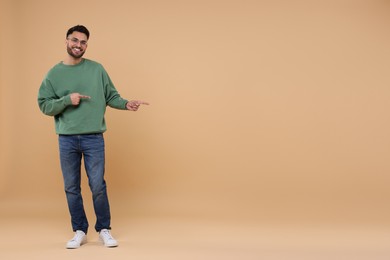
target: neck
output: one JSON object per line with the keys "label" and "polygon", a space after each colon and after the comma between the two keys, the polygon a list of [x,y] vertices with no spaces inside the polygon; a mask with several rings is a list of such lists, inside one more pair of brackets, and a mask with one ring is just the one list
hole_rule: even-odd
{"label": "neck", "polygon": [[69,55],[70,56],[68,56],[64,59],[63,64],[68,65],[76,65],[80,63],[83,59],[84,58],[79,57],[81,58],[75,58]]}

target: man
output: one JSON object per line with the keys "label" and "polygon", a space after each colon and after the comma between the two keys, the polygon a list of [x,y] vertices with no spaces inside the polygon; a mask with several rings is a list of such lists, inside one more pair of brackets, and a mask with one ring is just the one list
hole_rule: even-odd
{"label": "man", "polygon": [[60,159],[66,196],[71,218],[72,227],[75,234],[73,238],[67,242],[66,248],[78,248],[85,242],[89,224],[84,209],[80,186],[81,178],[80,171],[82,158],[84,155],[84,163],[90,187],[93,197],[93,204],[96,217],[95,229],[99,234],[100,240],[108,247],[115,247],[119,244],[112,236],[110,232],[111,228],[110,224],[111,218],[109,204],[104,177],[105,159],[104,141],[103,134],[106,130],[106,126],[104,116],[107,105],[113,108],[133,111],[137,111],[140,105],[149,105],[145,102],[136,100],[128,101],[120,96],[102,65],[94,61],[82,58],[88,46],[89,32],[87,28],[78,24],[67,31],[66,40],[67,55],[63,61],[55,65],[47,74],[40,87],[38,95],[38,104],[43,113],[50,116],[54,116],[56,132],[59,136]]}

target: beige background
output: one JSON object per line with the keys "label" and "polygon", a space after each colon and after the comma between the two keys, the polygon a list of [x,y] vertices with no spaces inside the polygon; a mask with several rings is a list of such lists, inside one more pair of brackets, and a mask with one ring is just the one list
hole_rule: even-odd
{"label": "beige background", "polygon": [[[0,95],[1,99],[0,218],[6,224],[7,238],[0,238],[0,254],[51,259],[71,255],[105,257],[108,253],[93,243],[71,253],[62,248],[71,233],[59,165],[57,139],[52,118],[43,115],[38,108],[36,98],[39,86],[46,72],[65,57],[65,33],[69,27],[82,23],[92,32],[85,57],[102,62],[123,98],[147,100],[152,104],[135,113],[109,109],[106,115],[109,130],[105,133],[107,156],[107,179],[113,217],[113,229],[122,245],[115,251],[110,251],[109,257],[143,259],[272,259],[286,259],[319,253],[306,259],[329,259],[367,257],[371,259],[389,259],[390,223],[390,159],[390,76],[390,2],[385,0],[357,1],[282,1],[218,0],[200,1],[123,1],[117,0],[105,1],[1,0],[0,12]],[[94,220],[89,191],[84,178],[83,189],[92,231]]]}

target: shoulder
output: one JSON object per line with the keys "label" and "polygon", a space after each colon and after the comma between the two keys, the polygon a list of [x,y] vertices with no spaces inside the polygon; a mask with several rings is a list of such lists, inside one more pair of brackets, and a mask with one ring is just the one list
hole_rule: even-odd
{"label": "shoulder", "polygon": [[83,61],[85,68],[86,68],[91,71],[93,71],[103,75],[107,75],[108,74],[103,65],[100,63],[99,62],[87,59],[84,59],[84,63]]}
{"label": "shoulder", "polygon": [[88,59],[84,59],[84,63],[86,66],[95,67],[103,69],[102,63],[101,65],[99,62],[92,60]]}
{"label": "shoulder", "polygon": [[60,62],[56,64],[50,68],[46,75],[47,78],[51,76],[56,75],[56,73],[57,73],[61,70],[63,65],[62,62]]}

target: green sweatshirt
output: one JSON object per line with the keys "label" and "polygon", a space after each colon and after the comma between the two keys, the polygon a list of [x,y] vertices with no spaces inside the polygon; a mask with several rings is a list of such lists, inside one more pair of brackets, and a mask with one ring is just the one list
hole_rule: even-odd
{"label": "green sweatshirt", "polygon": [[[38,103],[40,108],[43,113],[50,116],[54,116],[55,122],[56,133],[67,135],[79,134],[102,133],[106,131],[106,126],[104,116],[107,105],[113,108],[125,110],[128,100],[122,99],[102,65],[96,62],[84,58],[78,65],[64,65],[62,62],[57,64],[48,72],[41,85],[38,94]],[[75,106],[71,104],[70,93],[78,93],[92,97],[89,99],[81,99],[79,105]]]}

